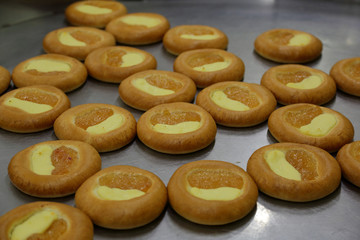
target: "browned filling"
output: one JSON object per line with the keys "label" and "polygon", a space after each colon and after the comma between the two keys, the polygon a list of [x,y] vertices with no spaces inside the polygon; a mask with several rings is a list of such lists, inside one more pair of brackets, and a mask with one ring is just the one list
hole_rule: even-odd
{"label": "browned filling", "polygon": [[67,174],[70,170],[71,165],[78,160],[78,152],[73,149],[68,147],[62,146],[53,151],[51,155],[51,157],[52,165],[56,168],[52,171],[51,175],[58,175]]}
{"label": "browned filling", "polygon": [[250,91],[246,88],[245,88],[233,86],[225,89],[224,92],[227,96],[229,98],[233,100],[241,102],[246,105],[250,108],[253,108],[259,105],[260,103],[256,95]]}
{"label": "browned filling", "polygon": [[274,32],[269,35],[269,39],[275,43],[276,44],[283,45],[287,45],[289,43],[290,39],[294,37],[294,34],[293,34],[289,32],[281,31],[277,31],[275,32]]}
{"label": "browned filling", "polygon": [[109,173],[99,178],[99,185],[102,186],[106,186],[110,188],[118,188],[123,190],[127,190],[136,189],[141,191],[146,192],[148,191],[152,184],[152,180],[147,177],[143,175],[135,173]]}
{"label": "browned filling", "polygon": [[297,128],[299,128],[305,125],[310,124],[313,119],[318,116],[322,114],[323,112],[320,107],[316,106],[312,106],[308,107],[304,107],[298,110],[291,111],[287,112],[285,116],[285,120],[292,125]]}
{"label": "browned filling", "polygon": [[205,65],[206,64],[211,64],[217,62],[224,62],[225,60],[223,57],[217,54],[200,54],[190,58],[187,60],[187,64],[192,68],[193,68]]}
{"label": "browned filling", "polygon": [[110,66],[115,67],[120,67],[123,63],[122,57],[127,54],[125,51],[117,49],[112,49],[114,50],[107,51],[105,54],[105,63]]}
{"label": "browned filling", "polygon": [[35,89],[25,89],[27,90],[22,90],[17,92],[14,97],[19,99],[21,100],[28,101],[39,104],[45,104],[49,105],[53,107],[57,104],[58,100],[58,97],[52,94],[46,93],[43,91],[42,91]]}
{"label": "browned filling", "polygon": [[360,162],[360,142],[354,142],[352,145],[351,150],[350,148],[350,153],[354,158],[356,160]]}
{"label": "browned filling", "polygon": [[193,35],[212,35],[214,34],[212,30],[207,28],[191,26],[181,30],[180,33],[180,35],[186,34]]}
{"label": "browned filling", "polygon": [[306,78],[311,76],[312,74],[306,71],[297,71],[293,72],[280,72],[276,74],[276,79],[285,85],[289,83],[297,83],[302,81]]}
{"label": "browned filling", "polygon": [[202,169],[195,169],[190,172],[187,177],[188,182],[191,187],[195,187],[203,189],[213,189],[223,187],[231,187],[235,188],[242,189],[243,185],[243,178],[238,174],[226,169],[209,169],[206,168]]}
{"label": "browned filling", "polygon": [[353,78],[360,81],[360,61],[354,61],[356,62],[352,62],[344,67],[344,72],[352,78]]}
{"label": "browned filling", "polygon": [[86,111],[82,113],[75,117],[75,125],[85,130],[89,127],[92,126],[96,125],[102,122],[114,114],[113,110],[108,108],[96,108],[89,111]]}
{"label": "browned filling", "polygon": [[160,124],[175,125],[183,122],[192,121],[196,121],[200,122],[201,121],[201,117],[198,113],[192,112],[179,111],[170,113],[167,109],[161,113],[156,114],[151,117],[150,122],[153,125]]}
{"label": "browned filling", "polygon": [[112,9],[113,11],[118,9],[117,8],[116,5],[111,2],[105,1],[97,1],[95,2],[89,1],[84,5],[96,6],[94,7],[105,8]]}
{"label": "browned filling", "polygon": [[89,45],[95,44],[95,43],[100,41],[101,39],[101,37],[96,34],[92,32],[86,31],[74,31],[70,33],[71,36],[76,39]]}
{"label": "browned filling", "polygon": [[61,219],[58,219],[54,221],[50,226],[44,233],[40,233],[34,234],[27,238],[27,240],[55,240],[59,238],[62,234],[66,232],[67,228],[67,224],[65,220]]}
{"label": "browned filling", "polygon": [[290,150],[286,152],[286,159],[301,175],[301,179],[304,180],[313,180],[318,176],[317,169],[317,161],[307,152],[303,150]]}
{"label": "browned filling", "polygon": [[164,75],[160,74],[161,75],[152,75],[148,76],[145,78],[148,83],[154,86],[161,88],[175,91],[175,92],[179,90],[183,87],[183,84],[179,81],[174,80]]}

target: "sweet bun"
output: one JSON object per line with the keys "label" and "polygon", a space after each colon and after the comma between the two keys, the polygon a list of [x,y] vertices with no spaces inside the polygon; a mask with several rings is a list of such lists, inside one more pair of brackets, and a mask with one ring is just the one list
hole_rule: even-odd
{"label": "sweet bun", "polygon": [[4,92],[6,91],[4,90],[7,90],[10,84],[11,76],[9,71],[5,68],[1,66],[0,67],[0,94]]}
{"label": "sweet bun", "polygon": [[344,92],[355,96],[360,96],[360,57],[356,57],[354,58],[350,58],[341,60],[334,64],[330,71],[330,76],[332,76],[335,81],[338,88],[339,89]]}
{"label": "sweet bun", "polygon": [[35,85],[33,86],[19,88],[6,93],[0,97],[0,128],[13,132],[22,133],[38,132],[52,127],[55,120],[61,113],[70,108],[71,104],[69,99],[63,91],[55,87],[47,85]]}
{"label": "sweet bun", "polygon": [[327,152],[317,147],[304,144],[292,143],[277,143],[262,147],[253,153],[247,163],[247,171],[255,181],[260,191],[272,197],[283,200],[295,202],[306,202],[316,200],[324,197],[335,191],[339,185],[341,180],[341,170],[336,160]]}
{"label": "sweet bun", "polygon": [[339,150],[336,156],[336,158],[338,161],[342,170],[342,173],[343,177],[358,187],[360,187],[360,174],[359,176],[360,168],[360,141],[356,141],[345,145]]}
{"label": "sweet bun", "polygon": [[332,77],[320,70],[315,69],[303,65],[293,64],[286,64],[273,67],[266,71],[262,77],[261,84],[270,90],[274,95],[280,104],[287,105],[297,103],[309,103],[319,105],[325,104],[335,97],[336,93],[336,85]]}
{"label": "sweet bun", "polygon": [[145,225],[153,221],[161,214],[167,203],[167,191],[165,186],[161,179],[154,174],[146,170],[131,166],[125,166],[117,165],[103,169],[88,179],[84,183],[77,191],[75,195],[75,202],[76,206],[88,215],[96,225],[106,228],[113,229],[131,229]]}
{"label": "sweet bun", "polygon": [[256,39],[254,43],[255,51],[261,56],[267,59],[275,62],[286,63],[302,63],[309,62],[316,59],[321,55],[322,49],[322,42],[318,38],[311,34],[306,32],[290,29],[271,29],[259,35]]}

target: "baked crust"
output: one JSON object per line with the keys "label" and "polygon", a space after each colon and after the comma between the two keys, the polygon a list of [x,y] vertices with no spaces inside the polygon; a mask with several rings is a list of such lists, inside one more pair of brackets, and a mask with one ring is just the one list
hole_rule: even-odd
{"label": "baked crust", "polygon": [[[320,70],[315,69],[303,65],[295,64],[286,64],[273,67],[266,71],[262,77],[261,84],[270,90],[274,95],[280,104],[287,105],[297,103],[309,103],[319,105],[325,104],[335,97],[336,93],[336,85],[332,77]],[[317,87],[313,88],[301,89],[287,86],[286,83],[297,83],[309,77],[315,77],[313,76],[321,78],[322,82]]]}
{"label": "baked crust", "polygon": [[[336,190],[340,183],[341,179],[341,171],[339,166],[335,159],[326,151],[316,147],[304,144],[292,143],[278,143],[265,146],[257,150],[253,153],[248,161],[247,167],[247,171],[255,181],[260,191],[272,197],[288,201],[299,202],[306,202],[316,200],[324,197]],[[314,161],[316,161],[316,171],[314,171],[317,176],[311,179],[306,178],[302,175],[299,181],[283,177],[274,172],[266,161],[263,155],[272,150],[279,150],[287,153],[290,151],[298,151],[306,154],[303,155],[298,154],[298,158],[293,159],[300,165],[299,169],[303,169],[306,164],[301,165],[302,160],[304,163],[304,155],[308,155]],[[310,173],[306,169],[304,172]],[[290,162],[287,158],[286,161]]]}
{"label": "baked crust", "polygon": [[[114,19],[108,23],[105,30],[114,35],[118,43],[124,44],[135,45],[145,45],[160,42],[166,32],[170,27],[168,19],[162,15],[156,13],[152,13],[138,12],[124,15]],[[129,18],[143,18],[155,19],[159,22],[154,26],[147,26],[142,24],[137,21],[137,24],[128,24],[122,20]]]}
{"label": "baked crust", "polygon": [[[196,100],[196,104],[202,107],[209,112],[216,122],[218,124],[230,127],[247,127],[256,125],[267,120],[270,114],[275,110],[277,103],[275,98],[269,90],[264,87],[254,83],[237,82],[233,81],[226,82],[222,82],[214,84],[204,89],[198,93]],[[234,100],[244,104],[250,108],[249,110],[240,111],[227,109],[217,104],[212,98],[214,92],[219,91],[224,92],[233,89],[232,94],[236,97],[240,96],[241,100]],[[259,105],[252,106],[255,100]]]}
{"label": "baked crust", "polygon": [[[76,206],[86,213],[96,225],[107,228],[114,229],[131,229],[145,225],[153,221],[161,214],[167,203],[167,190],[161,179],[151,172],[132,166],[128,166],[117,165],[103,169],[88,179],[78,190],[75,195],[75,200]],[[121,181],[121,178],[128,182],[130,186],[125,187],[119,186],[114,188],[126,190],[137,189],[146,193],[141,196],[126,200],[105,200],[100,198],[97,193],[96,188],[101,185],[100,179],[105,176],[111,176],[113,183]],[[138,176],[146,180],[146,181],[135,182]],[[151,186],[145,186],[146,182]]]}
{"label": "baked crust", "polygon": [[[275,62],[286,63],[302,63],[309,62],[316,59],[321,55],[322,49],[322,42],[318,38],[311,34],[306,32],[290,29],[271,29],[259,35],[256,39],[254,43],[255,51],[261,56],[267,59]],[[300,34],[308,36],[309,40],[308,44],[293,46],[288,45],[290,39],[294,36]]]}
{"label": "baked crust", "polygon": [[[190,50],[182,53],[175,59],[173,67],[174,71],[184,74],[190,77],[196,83],[197,87],[202,88],[209,86],[212,84],[225,81],[241,81],[243,78],[245,70],[245,66],[243,62],[240,58],[233,54],[224,50],[218,49],[197,49],[195,50]],[[198,67],[207,64],[215,63],[218,62],[229,62],[229,65],[222,69],[213,71],[205,71],[195,70],[194,67]]]}
{"label": "baked crust", "polygon": [[[88,216],[78,209],[62,203],[39,201],[34,202],[21,205],[9,211],[0,217],[0,238],[4,240],[10,240],[11,233],[14,227],[19,224],[31,217],[34,214],[43,210],[52,210],[58,214],[60,219],[65,220],[67,226],[65,232],[59,235],[58,240],[74,239],[83,240],[89,240],[93,239],[93,224]],[[57,235],[56,231],[55,231],[49,233],[50,240],[52,236]]]}
{"label": "baked crust", "polygon": [[[96,79],[101,81],[115,83],[120,83],[124,79],[135,73],[151,69],[156,69],[157,65],[157,61],[153,55],[145,51],[131,47],[119,46],[114,46],[110,47],[106,47],[95,50],[88,55],[85,61],[85,65],[87,68],[90,75]],[[123,62],[123,55],[130,54],[138,54],[142,56],[143,60],[142,62],[133,65],[127,66],[120,66]]]}
{"label": "baked crust", "polygon": [[[298,104],[294,104],[279,108],[272,113],[268,120],[269,131],[278,142],[291,142],[309,144],[323,149],[329,152],[334,152],[340,149],[345,144],[352,142],[354,135],[354,128],[352,124],[345,116],[338,112],[329,108],[319,106],[311,104],[300,103]],[[306,112],[306,110],[313,111],[321,111],[321,113],[328,113],[336,118],[336,124],[330,129],[328,133],[322,136],[312,136],[304,134],[299,131],[299,128],[291,124],[285,119],[289,113],[298,113],[300,116],[299,120],[310,117],[310,112]]]}
{"label": "baked crust", "polygon": [[349,94],[356,96],[360,96],[360,76],[359,72],[360,66],[360,57],[354,57],[356,58],[343,59],[334,64],[330,71],[330,76],[332,76],[335,81],[338,88],[342,91]]}
{"label": "baked crust", "polygon": [[[12,73],[12,78],[15,85],[18,88],[27,86],[38,85],[51,85],[60,89],[65,92],[69,92],[74,90],[78,88],[86,82],[87,76],[87,71],[85,66],[78,60],[74,58],[68,56],[57,54],[44,54],[26,60],[18,64],[14,69]],[[57,71],[43,72],[33,68],[27,69],[28,66],[33,62],[40,61],[38,60],[57,61],[66,64],[70,67],[70,71]]]}
{"label": "baked crust", "polygon": [[[101,158],[97,151],[90,145],[84,142],[68,140],[57,140],[55,141],[47,141],[33,145],[17,153],[11,160],[8,166],[8,174],[11,181],[20,191],[32,196],[46,198],[52,198],[66,196],[74,193],[85,180],[101,169]],[[49,146],[53,150],[51,154],[55,154],[55,156],[51,155],[52,161],[53,167],[56,162],[55,168],[50,175],[43,175],[35,173],[32,169],[32,157],[35,151],[36,151],[43,146]],[[64,147],[75,151],[75,157],[68,153],[64,152]],[[58,169],[64,166],[64,170]]]}
{"label": "baked crust", "polygon": [[11,77],[10,72],[5,68],[1,66],[0,67],[0,94],[4,92],[8,89],[10,83]]}
{"label": "baked crust", "polygon": [[[84,60],[89,53],[94,50],[101,47],[109,46],[113,46],[116,44],[114,36],[106,31],[95,28],[89,27],[65,27],[63,28],[57,29],[50,32],[44,37],[43,42],[43,48],[45,52],[50,53],[55,53],[69,56],[75,58],[79,60]],[[63,44],[59,39],[62,34],[69,35],[76,40],[85,44],[84,46],[71,45],[67,44]]]}
{"label": "baked crust", "polygon": [[359,176],[360,168],[359,153],[360,145],[360,141],[356,141],[345,145],[341,148],[337,154],[336,158],[338,161],[342,170],[342,174],[344,177],[346,179],[358,187],[360,187],[360,174]]}
{"label": "baked crust", "polygon": [[[163,45],[168,52],[174,55],[178,55],[183,52],[190,50],[208,48],[226,49],[228,44],[228,38],[225,33],[218,29],[210,26],[202,25],[181,25],[172,28],[165,33],[163,40]],[[214,35],[218,37],[211,39],[187,39],[180,36],[184,34],[196,35]]]}
{"label": "baked crust", "polygon": [[[158,105],[150,109],[143,114],[141,116],[138,121],[137,128],[137,134],[139,139],[148,147],[159,152],[171,154],[182,154],[194,152],[204,148],[211,144],[215,140],[217,129],[215,122],[209,113],[199,106],[189,103],[177,102],[175,103],[170,103]],[[151,122],[153,117],[159,116],[163,118],[160,123],[166,124],[166,121],[170,121],[173,119],[177,119],[183,122],[186,122],[186,114],[192,114],[200,118],[200,127],[197,129],[189,132],[169,134],[156,131],[153,129],[155,125]]]}
{"label": "baked crust", "polygon": [[[132,114],[127,110],[117,106],[109,104],[91,103],[76,106],[67,110],[57,118],[54,124],[54,130],[57,137],[62,140],[76,140],[88,143],[94,147],[98,152],[106,152],[118,149],[130,143],[136,137],[136,121]],[[79,120],[80,124],[83,121],[96,121],[102,117],[97,115],[97,112],[102,110],[111,112],[111,116],[115,114],[119,114],[123,120],[122,124],[114,129],[103,133],[91,133],[85,130],[90,126],[94,126],[106,120],[109,116],[105,117],[98,122],[90,125],[86,128],[82,128],[76,124],[76,119],[79,118],[89,116],[89,119]]]}
{"label": "baked crust", "polygon": [[[154,70],[147,70],[134,74],[122,81],[119,87],[119,94],[123,102],[132,107],[139,110],[145,111],[157,105],[165,103],[178,102],[190,102],[194,99],[196,92],[196,86],[192,80],[188,77],[182,74],[168,71]],[[152,86],[157,87],[163,89],[173,90],[174,92],[170,94],[164,95],[154,95],[149,92],[140,89],[136,87],[133,83],[137,79],[148,79],[147,82]]]}
{"label": "baked crust", "polygon": [[[54,122],[58,116],[66,110],[70,108],[71,104],[69,99],[63,91],[55,87],[47,85],[36,85],[32,86],[19,88],[6,93],[0,97],[0,127],[11,132],[24,133],[38,132],[52,127]],[[51,109],[40,113],[30,113],[19,108],[6,105],[4,104],[11,98],[22,99],[27,102],[35,102],[40,99],[41,101],[41,95],[45,95],[43,104],[51,106]],[[52,97],[54,101],[50,103],[48,99]],[[31,101],[32,98],[35,101]]]}

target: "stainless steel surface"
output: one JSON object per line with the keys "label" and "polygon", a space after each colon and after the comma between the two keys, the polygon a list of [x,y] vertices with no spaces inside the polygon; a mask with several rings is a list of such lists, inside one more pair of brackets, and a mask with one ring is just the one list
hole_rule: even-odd
{"label": "stainless steel surface", "polygon": [[[339,60],[345,58],[360,56],[360,5],[358,1],[283,1],[271,0],[239,1],[147,1],[141,2],[127,1],[123,2],[130,12],[154,12],[162,14],[168,18],[172,26],[184,24],[203,24],[216,27],[224,31],[229,37],[228,50],[242,58],[246,67],[244,82],[260,83],[261,75],[269,68],[278,64],[263,59],[253,52],[253,40],[261,33],[272,28],[293,28],[313,33],[323,41],[324,47],[321,58],[306,65],[328,72],[333,64]],[[152,223],[134,230],[118,231],[95,227],[95,239],[99,240],[120,238],[153,239],[322,239],[360,239],[360,189],[343,179],[340,187],[332,194],[320,200],[308,203],[294,203],[277,200],[260,193],[256,208],[242,220],[227,225],[214,227],[198,225],[190,222],[178,215],[168,206],[162,215]],[[154,172],[167,184],[172,173],[181,165],[194,160],[211,159],[227,161],[238,165],[245,169],[249,157],[258,148],[275,142],[268,132],[267,123],[249,128],[228,128],[219,126],[216,141],[207,148],[191,154],[174,156],[155,152],[142,144],[138,139],[122,149],[107,153],[102,153],[103,168],[117,164],[133,165]],[[9,15],[6,27],[0,28],[0,64],[11,71],[19,62],[42,53],[42,39],[48,32],[67,25],[61,8],[56,11],[45,9],[36,9],[30,7],[34,13],[22,21],[14,21],[16,11]],[[12,186],[7,175],[7,166],[11,158],[19,151],[38,142],[56,139],[52,129],[32,134],[18,134],[0,130],[0,215],[19,205],[33,201],[44,200],[25,195]],[[120,99],[117,91],[118,85],[99,82],[89,77],[87,83],[79,89],[68,94],[73,106],[91,102],[110,103],[126,108],[138,119],[142,112],[127,107]],[[360,99],[338,91],[335,99],[325,105],[342,113],[350,119],[355,128],[355,140],[360,140],[359,109]],[[172,70],[172,63],[175,58],[164,50],[161,43],[138,47],[153,54],[158,62],[158,70]],[[56,199],[44,199],[74,205],[73,196]],[[0,17],[7,10],[3,1],[0,6]],[[30,6],[18,4],[18,8]],[[4,22],[0,22],[0,26],[4,26]]]}

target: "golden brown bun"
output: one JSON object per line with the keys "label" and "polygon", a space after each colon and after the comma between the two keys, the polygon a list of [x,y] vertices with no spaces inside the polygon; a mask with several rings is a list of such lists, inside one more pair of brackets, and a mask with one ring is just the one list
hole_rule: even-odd
{"label": "golden brown bun", "polygon": [[[335,159],[326,151],[316,147],[304,144],[292,143],[277,143],[262,147],[254,152],[248,161],[247,167],[247,171],[252,177],[256,183],[260,191],[272,197],[284,200],[296,202],[304,202],[316,200],[324,197],[332,193],[339,186],[341,179],[341,171],[339,166]],[[266,160],[266,156],[273,150],[278,150],[284,153],[286,161],[294,167],[301,175],[301,180],[296,180],[282,176],[274,172]],[[279,156],[276,160],[280,160]]]}
{"label": "golden brown bun", "polygon": [[[169,21],[163,16],[159,14],[153,13],[133,13],[124,15],[114,19],[108,23],[105,30],[114,35],[117,41],[122,44],[137,45],[144,45],[159,42],[161,41],[165,33],[170,27]],[[144,23],[138,20],[134,24],[130,24],[126,23],[127,19],[135,19],[138,18],[146,18],[143,20],[149,19],[148,24],[152,20],[158,21],[157,25],[152,25],[148,26]]]}
{"label": "golden brown bun", "polygon": [[346,179],[355,185],[359,187],[360,187],[360,174],[359,176],[360,168],[360,141],[356,141],[345,145],[341,148],[337,154],[336,158],[338,161],[342,170],[342,174],[344,177]]}
{"label": "golden brown bun", "polygon": [[[204,25],[181,25],[172,28],[165,33],[163,40],[163,44],[166,50],[170,53],[174,55],[178,55],[183,52],[190,50],[208,48],[226,49],[228,44],[228,38],[223,32],[216,28]],[[207,35],[215,37],[211,39],[189,39],[181,37],[183,34],[197,36],[202,36]]]}
{"label": "golden brown bun", "polygon": [[55,212],[58,216],[58,217],[48,229],[43,234],[42,233],[31,235],[37,239],[54,239],[54,237],[58,236],[58,240],[72,239],[83,240],[89,240],[93,239],[93,224],[88,216],[78,209],[62,203],[39,201],[21,205],[11,210],[0,217],[0,239],[5,240],[11,240],[10,236],[15,227],[28,219],[35,214],[42,211],[47,210]]}
{"label": "golden brown bun", "polygon": [[[111,47],[106,47],[95,50],[88,55],[85,61],[85,65],[87,68],[90,75],[96,79],[101,81],[115,83],[120,83],[124,79],[135,73],[151,69],[156,69],[157,65],[157,62],[154,56],[147,52],[142,50],[130,47],[120,46],[113,46]],[[133,65],[121,65],[125,63],[124,57],[128,54],[136,54],[142,57],[142,61]]]}
{"label": "golden brown bun", "polygon": [[10,72],[5,68],[1,66],[0,67],[0,94],[4,92],[4,91],[8,89],[10,83],[11,77]]}
{"label": "golden brown bun", "polygon": [[[12,73],[12,78],[14,83],[17,88],[22,87],[36,85],[51,85],[60,89],[65,92],[69,92],[74,90],[78,88],[86,82],[87,76],[87,71],[85,66],[78,60],[74,58],[68,56],[57,54],[44,54],[26,60],[17,65],[14,69]],[[65,70],[53,68],[55,70],[46,71],[42,71],[37,69],[30,64],[35,64],[37,65],[41,63],[40,61],[55,61],[62,65],[66,64],[70,69],[65,71]]]}
{"label": "golden brown bun", "polygon": [[[217,130],[216,124],[211,115],[202,108],[194,104],[181,102],[174,103],[170,103],[158,105],[146,111],[138,120],[137,131],[138,138],[147,146],[152,149],[163,153],[174,154],[182,154],[194,152],[204,148],[211,144],[215,138]],[[183,133],[166,133],[154,130],[154,126],[161,124],[165,125],[165,127],[170,127],[175,124],[183,123],[190,121],[199,122],[199,128],[190,131],[186,131]]]}
{"label": "golden brown bun", "polygon": [[344,92],[356,96],[360,96],[360,57],[356,57],[354,58],[344,59],[334,64],[330,71],[330,76],[332,76],[335,81],[338,88]]}
{"label": "golden brown bun", "polygon": [[[71,4],[66,8],[65,13],[66,18],[69,23],[76,26],[86,26],[91,27],[104,28],[111,20],[115,18],[127,14],[127,8],[122,3],[114,1],[78,1]],[[90,8],[99,8],[103,10],[108,10],[105,12],[96,14],[92,14],[82,8]]]}
{"label": "golden brown bun", "polygon": [[[240,58],[233,54],[224,50],[218,49],[197,49],[195,50],[190,50],[182,53],[175,59],[173,67],[175,72],[179,72],[188,76],[196,83],[197,87],[202,88],[206,87],[218,82],[229,81],[239,81],[243,79],[245,68],[245,66],[243,62]],[[193,69],[198,68],[208,64],[220,63],[224,62],[230,63],[226,67],[219,70],[208,71],[204,71]]]}
{"label": "golden brown bun", "polygon": [[[152,70],[147,70],[134,74],[122,81],[119,87],[119,94],[122,100],[128,105],[134,108],[145,111],[159,104],[175,102],[190,102],[193,100],[196,93],[196,86],[190,78],[182,74],[168,71]],[[146,79],[146,81],[150,86],[159,88],[163,90],[171,90],[174,92],[164,95],[157,95],[149,90],[142,90],[135,86],[134,82],[139,79]]]}
{"label": "golden brown bun", "polygon": [[[308,62],[314,60],[320,56],[322,51],[322,42],[318,38],[311,34],[306,32],[290,29],[272,29],[259,35],[256,39],[254,43],[255,51],[261,56],[265,58],[276,62],[285,63],[303,63]],[[294,46],[288,45],[290,40],[295,36],[301,34],[308,36],[309,41],[307,44]]]}
{"label": "golden brown bun", "polygon": [[[62,140],[74,140],[83,141],[92,145],[98,152],[106,152],[118,149],[130,143],[136,137],[136,121],[132,114],[127,110],[117,106],[109,104],[91,103],[76,106],[67,110],[57,118],[54,124],[54,130],[57,137]],[[118,113],[121,120],[117,119],[108,125],[111,129],[104,127],[108,131],[97,133],[89,132],[89,127],[96,126],[109,119],[109,117],[117,115]],[[118,127],[113,124],[120,122]]]}
{"label": "golden brown bun", "polygon": [[[161,179],[154,174],[146,170],[131,166],[124,166],[118,165],[106,168],[100,171],[88,179],[78,190],[75,195],[75,200],[76,206],[86,213],[96,225],[106,228],[115,229],[130,229],[142,226],[151,222],[157,218],[161,214],[167,203],[167,190]],[[105,186],[119,190],[139,190],[145,193],[144,195],[125,200],[106,200],[100,197],[97,190],[98,186]]]}
{"label": "golden brown bun", "polygon": [[[6,93],[0,97],[0,127],[11,132],[23,133],[38,132],[52,127],[55,120],[61,113],[70,108],[71,104],[69,99],[63,91],[55,87],[47,85],[35,85],[33,86],[19,88]],[[35,103],[45,105],[52,108],[41,112],[35,113],[28,112],[29,108],[27,106],[23,109],[9,105],[4,104],[12,102],[14,97],[18,101],[24,101],[24,103]]]}
{"label": "golden brown bun", "polygon": [[[254,83],[250,83],[230,81],[228,82],[222,82],[214,84],[200,91],[196,99],[196,104],[202,107],[211,114],[214,119],[218,124],[231,127],[245,127],[257,125],[267,120],[271,112],[275,110],[277,104],[275,98],[269,90],[264,87]],[[212,97],[214,93],[219,91],[226,95],[227,99],[235,101],[245,105],[250,108],[247,110],[235,110],[230,108],[230,106],[227,108],[216,103]]]}
{"label": "golden brown bun", "polygon": [[[200,224],[209,225],[221,225],[236,221],[244,217],[253,209],[257,202],[258,192],[257,186],[250,176],[241,168],[234,164],[222,161],[208,160],[201,160],[185,164],[178,168],[171,177],[168,184],[168,189],[169,203],[176,212],[187,220]],[[192,187],[203,189],[216,189],[222,187],[227,187],[236,188],[242,190],[242,194],[231,200],[210,200],[201,198],[194,195],[188,190]]]}
{"label": "golden brown bun", "polygon": [[[266,71],[262,77],[261,84],[270,90],[274,95],[280,104],[287,105],[297,103],[310,103],[318,105],[325,104],[335,97],[336,93],[336,85],[332,77],[322,71],[302,65],[294,64],[286,64],[273,67]],[[302,81],[310,77],[315,77],[320,78],[322,82],[318,85],[307,89],[301,89],[287,86],[288,83],[294,84]]]}
{"label": "golden brown bun", "polygon": [[[11,181],[19,190],[31,196],[51,198],[60,197],[73,194],[84,181],[101,169],[101,158],[97,151],[90,145],[84,142],[68,140],[58,140],[56,141],[48,141],[39,143],[31,146],[17,153],[11,160],[8,167],[8,174]],[[41,153],[41,147],[48,147],[52,148],[51,156],[50,156],[52,164],[55,168],[52,171],[50,175],[42,174],[38,174],[32,170],[32,160],[33,156]]]}
{"label": "golden brown bun", "polygon": [[[338,112],[329,108],[319,106],[311,104],[300,103],[298,104],[294,104],[279,108],[271,114],[268,120],[268,124],[269,130],[273,137],[280,142],[292,142],[308,144],[319,147],[329,152],[334,152],[340,149],[344,145],[352,141],[354,136],[354,128],[352,124],[345,116]],[[336,120],[335,125],[329,129],[325,135],[316,136],[300,133],[300,127],[307,125],[316,117],[324,113],[331,114]]]}
{"label": "golden brown bun", "polygon": [[[55,53],[69,56],[75,58],[79,60],[84,60],[89,53],[94,50],[101,47],[110,46],[114,46],[116,42],[114,36],[106,31],[95,28],[89,27],[65,27],[63,28],[57,29],[50,32],[44,37],[43,42],[43,47],[45,52],[50,53]],[[63,44],[60,39],[60,36],[64,36],[65,39],[70,38],[74,39],[82,46],[74,45],[70,45],[65,41]]]}

